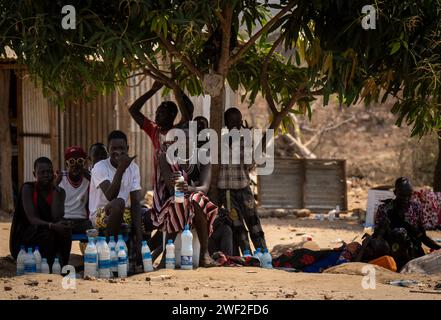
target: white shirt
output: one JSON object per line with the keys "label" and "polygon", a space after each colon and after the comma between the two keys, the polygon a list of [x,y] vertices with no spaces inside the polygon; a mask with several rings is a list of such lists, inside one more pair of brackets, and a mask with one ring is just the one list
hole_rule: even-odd
{"label": "white shirt", "polygon": [[88,195],[89,180],[83,177],[82,181],[80,186],[76,188],[69,182],[68,178],[67,173],[63,172],[61,182],[60,180],[59,186],[65,190],[66,196],[64,205],[65,209],[64,218],[69,219],[87,219],[87,212],[86,207]]}
{"label": "white shirt", "polygon": [[[112,182],[117,169],[111,165],[110,158],[97,162],[94,166],[91,173],[91,178],[89,194],[89,205],[90,219],[94,224],[97,210],[106,206],[109,202],[100,187],[99,187],[101,183],[107,180]],[[123,199],[126,203],[126,207],[129,207],[130,192],[134,191],[141,190],[140,181],[140,173],[138,165],[136,163],[132,162],[126,170],[123,175],[119,192],[117,198]]]}

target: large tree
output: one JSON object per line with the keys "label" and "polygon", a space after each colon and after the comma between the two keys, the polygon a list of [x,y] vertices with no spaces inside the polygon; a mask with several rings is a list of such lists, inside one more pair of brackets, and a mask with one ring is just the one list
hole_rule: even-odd
{"label": "large tree", "polygon": [[[63,30],[61,25],[63,1],[4,1],[0,2],[1,15],[0,24],[0,50],[9,45],[17,54],[19,63],[26,65],[30,73],[46,91],[62,100],[84,96],[85,87],[89,96],[124,85],[133,73],[143,73],[163,83],[174,91],[184,117],[187,111],[182,107],[179,87],[194,95],[204,93],[204,82],[214,74],[220,79],[221,90],[211,93],[210,125],[219,133],[222,126],[225,83],[248,98],[251,104],[259,93],[264,95],[273,116],[269,128],[289,127],[289,112],[311,114],[310,103],[318,95],[323,95],[326,105],[331,94],[336,94],[341,104],[348,105],[363,100],[368,104],[391,95],[399,99],[392,111],[398,114],[398,125],[404,120],[413,127],[413,135],[422,135],[441,128],[440,111],[440,0],[394,1],[376,2],[376,29],[364,30],[361,24],[363,18],[362,7],[372,3],[362,0],[288,0],[277,3],[250,0],[198,1],[191,0],[175,1],[130,0],[112,1],[69,1],[76,9],[76,30]],[[216,183],[218,170],[216,165],[213,171],[213,188]]]}

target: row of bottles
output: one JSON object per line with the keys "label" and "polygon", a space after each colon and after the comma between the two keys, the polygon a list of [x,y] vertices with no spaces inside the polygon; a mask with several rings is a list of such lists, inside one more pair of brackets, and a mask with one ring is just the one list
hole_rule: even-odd
{"label": "row of bottles", "polygon": [[[25,246],[21,246],[20,252],[17,257],[16,270],[17,275],[29,274],[36,273],[40,273],[49,274],[50,270],[47,259],[42,257],[38,246],[36,246],[34,252],[30,246],[27,252],[25,250]],[[52,274],[61,274],[61,266],[58,258],[55,258],[52,267]]]}

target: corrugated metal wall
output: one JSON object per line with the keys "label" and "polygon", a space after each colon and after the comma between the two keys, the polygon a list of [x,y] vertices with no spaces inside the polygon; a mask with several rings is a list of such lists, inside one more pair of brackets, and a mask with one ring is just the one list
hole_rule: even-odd
{"label": "corrugated metal wall", "polygon": [[342,210],[347,210],[347,204],[345,164],[345,160],[298,159],[276,158],[274,162],[274,171],[272,175],[258,177],[258,185],[259,202],[260,206],[270,208],[307,208],[313,211],[327,211],[339,205]]}
{"label": "corrugated metal wall", "polygon": [[265,207],[282,208],[302,208],[303,204],[302,194],[303,180],[303,166],[301,161],[292,161],[295,159],[275,159],[274,166],[274,170],[271,175],[259,176],[259,188],[258,192],[261,205]]}
{"label": "corrugated metal wall", "polygon": [[317,211],[327,211],[332,209],[339,205],[342,210],[347,210],[346,191],[345,161],[339,160],[328,160],[313,159],[305,161],[305,174],[304,197],[304,208]]}
{"label": "corrugated metal wall", "polygon": [[22,153],[20,161],[23,166],[23,171],[22,182],[30,181],[34,181],[33,172],[33,163],[35,159],[42,156],[51,157],[51,150],[49,112],[49,103],[43,96],[41,90],[36,88],[27,76],[21,80],[21,117],[22,121],[21,125],[20,140]]}
{"label": "corrugated metal wall", "polygon": [[97,142],[106,143],[106,139],[109,132],[116,129],[116,124],[115,107],[117,102],[115,93],[107,96],[98,96],[92,101],[88,102],[83,100],[78,103],[74,103],[70,102],[66,104],[65,111],[61,114],[62,118],[61,122],[62,142],[61,140],[62,147],[60,151],[60,156],[63,160],[63,152],[66,147],[76,145],[83,147],[87,151],[89,146]]}

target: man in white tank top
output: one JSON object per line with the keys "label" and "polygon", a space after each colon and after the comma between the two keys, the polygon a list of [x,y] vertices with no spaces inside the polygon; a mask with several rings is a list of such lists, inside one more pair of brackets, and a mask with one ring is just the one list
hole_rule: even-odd
{"label": "man in white tank top", "polygon": [[64,189],[66,193],[65,206],[65,213],[63,219],[70,222],[73,234],[85,233],[87,229],[91,229],[92,225],[88,217],[88,198],[90,178],[90,174],[86,168],[87,153],[80,147],[75,146],[69,147],[65,150],[65,158],[67,171],[62,171],[57,179],[58,186]]}

